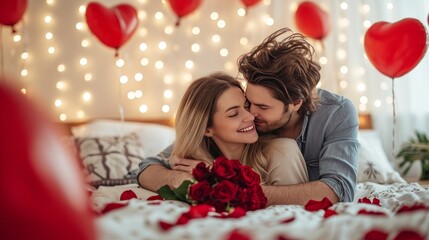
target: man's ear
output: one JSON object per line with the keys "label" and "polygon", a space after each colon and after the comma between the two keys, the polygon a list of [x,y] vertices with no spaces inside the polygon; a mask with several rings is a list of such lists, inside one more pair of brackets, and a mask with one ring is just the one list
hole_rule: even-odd
{"label": "man's ear", "polygon": [[213,129],[211,128],[206,128],[206,130],[204,134],[204,136],[208,137],[212,137],[213,135]]}
{"label": "man's ear", "polygon": [[301,100],[295,100],[297,101],[293,101],[292,105],[291,103],[292,107],[292,108],[294,111],[298,111],[302,105],[303,101]]}

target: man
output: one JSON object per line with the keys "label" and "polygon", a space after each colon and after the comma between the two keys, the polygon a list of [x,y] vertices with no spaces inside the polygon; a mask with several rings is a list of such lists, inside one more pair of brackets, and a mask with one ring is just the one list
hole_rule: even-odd
{"label": "man", "polygon": [[[239,58],[238,62],[239,70],[247,81],[246,95],[250,103],[250,111],[255,117],[255,124],[259,133],[269,133],[279,137],[291,138],[296,140],[306,161],[310,182],[301,184],[282,186],[263,186],[270,205],[277,204],[297,204],[304,205],[310,200],[320,200],[326,197],[333,203],[340,201],[353,201],[357,176],[358,153],[360,146],[357,139],[358,127],[358,115],[352,103],[345,98],[321,89],[317,90],[316,86],[320,80],[320,66],[313,58],[314,50],[301,34],[294,33],[277,42],[277,38],[284,34],[289,33],[289,29],[285,28],[277,31],[265,39],[261,44]],[[157,160],[152,158],[144,161],[141,165],[139,180],[142,186],[154,191],[167,182],[172,187],[177,187],[183,180],[191,178],[189,173],[199,161],[184,159],[175,159],[173,169],[182,171],[173,172],[158,164],[154,164]]]}

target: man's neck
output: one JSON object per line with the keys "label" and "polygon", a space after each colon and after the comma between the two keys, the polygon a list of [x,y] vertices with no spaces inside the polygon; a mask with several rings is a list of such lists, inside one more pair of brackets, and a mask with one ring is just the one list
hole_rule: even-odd
{"label": "man's neck", "polygon": [[303,122],[304,119],[302,115],[297,114],[293,116],[292,117],[288,125],[283,127],[279,129],[278,128],[276,135],[279,137],[295,139],[297,139],[300,134],[302,130]]}

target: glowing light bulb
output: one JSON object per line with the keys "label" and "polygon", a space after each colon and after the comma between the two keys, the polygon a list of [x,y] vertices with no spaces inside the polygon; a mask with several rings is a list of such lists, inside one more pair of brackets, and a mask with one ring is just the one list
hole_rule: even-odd
{"label": "glowing light bulb", "polygon": [[140,51],[142,51],[142,52],[146,50],[147,50],[148,47],[146,43],[141,43],[139,46]]}
{"label": "glowing light bulb", "polygon": [[159,42],[158,46],[160,48],[158,49],[165,50],[167,46],[166,42],[163,41]]}
{"label": "glowing light bulb", "polygon": [[17,34],[13,36],[13,41],[16,42],[20,42],[22,38],[21,35]]}
{"label": "glowing light bulb", "polygon": [[89,41],[85,39],[83,41],[82,39],[81,45],[84,49],[85,48],[89,46]]}
{"label": "glowing light bulb", "polygon": [[143,96],[143,92],[140,90],[136,90],[135,93],[135,97],[137,98],[141,98]]}
{"label": "glowing light bulb", "polygon": [[141,73],[137,73],[134,75],[134,79],[139,82],[140,81],[144,80],[143,79],[143,74]]}
{"label": "glowing light bulb", "polygon": [[128,81],[128,77],[126,75],[122,75],[120,78],[120,83],[122,84],[126,84]]}
{"label": "glowing light bulb", "polygon": [[84,28],[84,24],[82,22],[78,22],[75,27],[76,27],[77,30],[83,30]]}
{"label": "glowing light bulb", "polygon": [[53,34],[50,32],[49,32],[45,34],[45,37],[47,40],[51,40],[53,38]]}
{"label": "glowing light bulb", "polygon": [[91,100],[92,96],[93,95],[89,92],[85,92],[82,94],[82,98],[84,102],[89,102]]}
{"label": "glowing light bulb", "polygon": [[168,105],[163,105],[162,108],[162,112],[166,113],[170,111],[170,106]]}
{"label": "glowing light bulb", "polygon": [[45,16],[44,21],[47,25],[48,24],[52,22],[52,17],[48,15],[49,16]]}
{"label": "glowing light bulb", "polygon": [[160,69],[162,69],[164,67],[164,63],[162,61],[159,61],[155,62],[155,68]]}
{"label": "glowing light bulb", "polygon": [[210,19],[214,21],[218,19],[219,18],[219,14],[216,12],[212,12],[210,15]]}
{"label": "glowing light bulb", "polygon": [[53,47],[49,47],[48,49],[48,53],[52,55],[53,54],[55,53],[55,48]]}
{"label": "glowing light bulb", "polygon": [[59,118],[62,122],[63,121],[67,120],[67,115],[63,113],[61,114],[60,114]]}
{"label": "glowing light bulb", "polygon": [[124,66],[125,65],[125,61],[122,59],[120,58],[116,60],[116,66],[120,68]]}
{"label": "glowing light bulb", "polygon": [[28,52],[23,52],[21,55],[21,59],[26,60],[30,57],[29,56]]}
{"label": "glowing light bulb", "polygon": [[143,66],[147,66],[149,63],[149,59],[147,58],[143,58],[140,60],[140,64]]}
{"label": "glowing light bulb", "polygon": [[56,99],[54,104],[55,104],[56,107],[61,107],[62,103],[62,100],[58,99]]}
{"label": "glowing light bulb", "polygon": [[145,104],[143,104],[139,106],[139,111],[142,113],[146,113],[148,110],[148,106]]}
{"label": "glowing light bulb", "polygon": [[78,10],[80,14],[85,14],[86,10],[86,6],[85,5],[81,5],[80,7],[79,5],[79,10]]}
{"label": "glowing light bulb", "polygon": [[242,8],[239,8],[237,11],[237,15],[241,17],[245,16],[246,14],[246,10]]}
{"label": "glowing light bulb", "polygon": [[168,89],[166,90],[165,90],[163,94],[164,98],[169,99],[171,99],[173,95],[173,91],[169,89]]}
{"label": "glowing light bulb", "polygon": [[56,88],[60,90],[62,90],[66,89],[66,85],[64,81],[58,81],[56,84]]}
{"label": "glowing light bulb", "polygon": [[213,43],[219,43],[221,39],[221,37],[217,34],[212,35],[212,39],[211,37]]}
{"label": "glowing light bulb", "polygon": [[84,76],[84,80],[87,81],[91,81],[93,77],[91,73],[86,73]]}
{"label": "glowing light bulb", "polygon": [[219,20],[217,23],[218,28],[225,28],[226,24],[227,23],[223,20]]}
{"label": "glowing light bulb", "polygon": [[57,71],[60,72],[64,72],[66,69],[65,65],[63,64],[61,64],[57,66]]}
{"label": "glowing light bulb", "polygon": [[85,117],[85,113],[81,110],[77,112],[76,115],[79,119],[83,119]]}
{"label": "glowing light bulb", "polygon": [[240,38],[240,43],[243,47],[244,46],[248,44],[248,39],[244,37]]}
{"label": "glowing light bulb", "polygon": [[185,63],[185,67],[188,69],[192,69],[194,66],[194,62],[191,60],[187,60]]}
{"label": "glowing light bulb", "polygon": [[192,43],[191,50],[194,52],[199,52],[200,50],[200,45],[196,43],[194,43],[193,45]]}
{"label": "glowing light bulb", "polygon": [[200,32],[200,28],[196,27],[193,27],[192,30],[192,32],[194,35],[198,35]]}
{"label": "glowing light bulb", "polygon": [[81,63],[79,64],[83,66],[87,65],[88,61],[86,58],[81,58],[79,62]]}
{"label": "glowing light bulb", "polygon": [[222,48],[219,53],[220,53],[221,56],[224,57],[228,56],[228,52],[229,53],[227,49],[226,48]]}
{"label": "glowing light bulb", "polygon": [[28,70],[26,69],[22,69],[20,73],[21,76],[24,77],[28,76]]}

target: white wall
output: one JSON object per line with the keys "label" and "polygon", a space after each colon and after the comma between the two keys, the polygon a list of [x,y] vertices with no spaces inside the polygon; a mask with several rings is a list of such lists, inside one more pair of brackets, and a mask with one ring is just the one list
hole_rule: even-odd
{"label": "white wall", "polygon": [[[140,12],[139,28],[129,42],[120,49],[119,57],[125,61],[125,66],[120,68],[115,66],[114,50],[105,46],[93,36],[87,27],[83,13],[78,9],[91,1],[30,0],[23,23],[16,25],[21,41],[14,42],[9,27],[2,27],[2,56],[4,63],[0,71],[19,87],[26,90],[28,95],[40,101],[56,120],[75,121],[105,117],[120,118],[119,107],[124,107],[125,118],[147,118],[172,117],[183,93],[189,83],[194,79],[214,71],[224,71],[237,76],[236,60],[239,56],[261,42],[269,34],[282,27],[289,27],[295,31],[294,13],[301,0],[266,0],[248,10],[247,16],[238,16],[237,11],[243,6],[240,0],[204,0],[201,6],[192,14],[182,19],[181,27],[175,27],[176,16],[164,1],[154,0],[129,0],[125,1],[109,0],[102,1],[105,6],[110,7],[120,3],[130,3]],[[407,17],[418,18],[426,27],[429,10],[429,0],[394,0],[360,1],[321,0],[316,2],[332,16],[332,30],[322,42],[312,41],[320,57],[326,57],[327,63],[322,66],[322,87],[344,95],[352,100],[360,111],[373,113],[376,128],[382,136],[387,152],[392,151],[392,101],[391,94],[392,80],[378,72],[365,57],[363,45],[363,36],[370,25],[378,21],[395,22]],[[397,95],[397,114],[403,116],[398,121],[397,146],[412,135],[415,129],[429,132],[427,95],[429,70],[429,58],[427,53],[417,67],[403,77],[395,79]],[[134,93],[139,90],[143,92],[142,98],[128,99],[128,92]],[[128,76],[128,83],[120,85],[119,75]],[[92,97],[88,102],[82,99],[83,92],[89,92]],[[191,49],[192,44],[199,44],[201,50],[194,53]],[[167,98],[163,96],[165,90],[172,90],[172,98]],[[144,77],[142,81],[135,81],[134,76],[140,72]],[[165,50],[158,49],[159,42],[165,42],[167,46]],[[23,52],[29,52],[29,57],[26,61],[20,58]],[[149,109],[143,113],[138,110],[141,105],[146,105]],[[87,58],[88,64],[80,66],[80,58]],[[224,20],[225,28],[218,28],[218,20]],[[220,56],[221,48],[229,51],[227,56]],[[52,23],[45,23],[45,16],[52,16]],[[48,47],[55,47],[55,54],[48,54]],[[214,12],[218,13],[218,19],[212,20],[210,15]],[[221,37],[219,42],[212,42],[213,35]],[[168,112],[161,111],[164,104],[171,108]],[[89,42],[88,48],[80,45],[85,39]],[[159,61],[163,63],[163,68],[157,69],[155,65]],[[185,66],[187,61],[193,61],[192,69]],[[92,74],[92,79],[88,81],[84,78],[85,74]],[[141,51],[140,44],[147,44],[147,50]],[[23,69],[28,71],[28,76],[20,76]],[[60,81],[66,86],[61,90],[57,86]],[[47,40],[45,36],[51,32],[54,38]],[[75,29],[78,23],[84,25],[82,30]],[[63,72],[57,70],[61,64],[66,68]],[[142,59],[147,60],[149,65],[141,65]],[[61,100],[61,106],[55,106],[56,100]],[[198,35],[191,32],[195,28],[199,29]],[[156,14],[163,16],[157,20]],[[266,24],[272,20],[273,24]]]}

